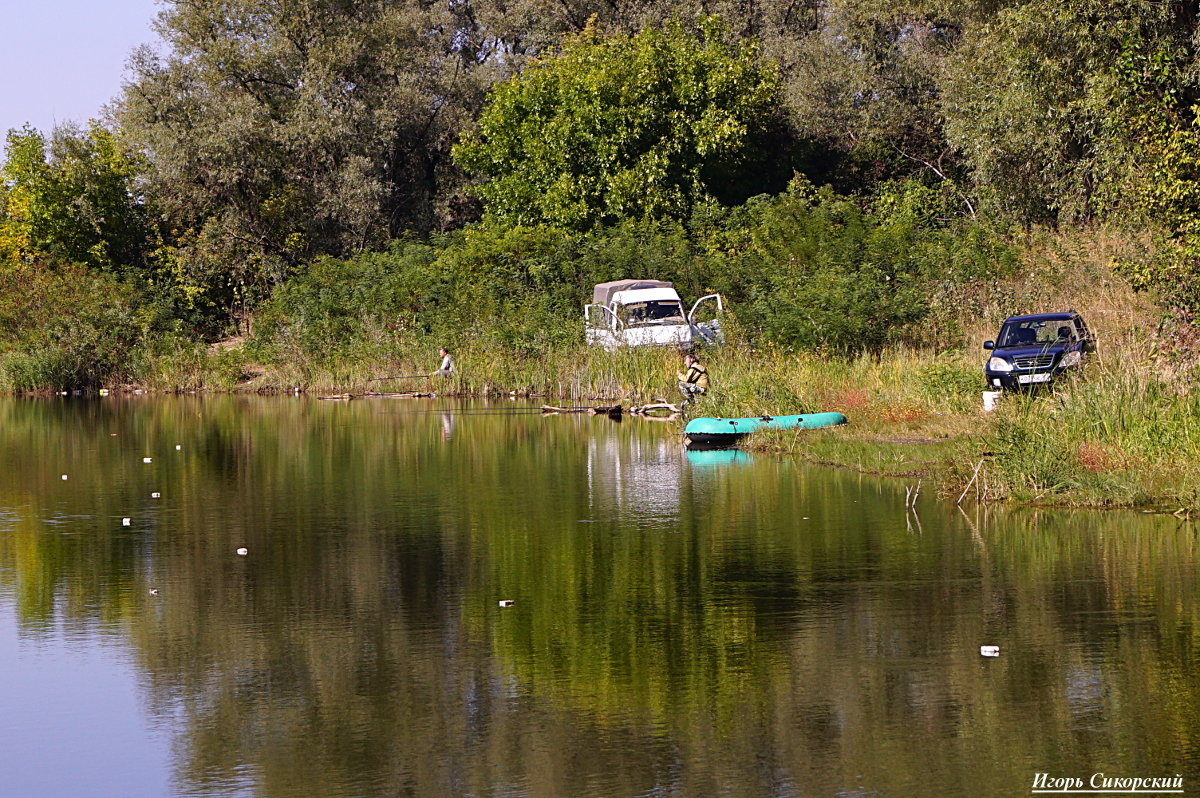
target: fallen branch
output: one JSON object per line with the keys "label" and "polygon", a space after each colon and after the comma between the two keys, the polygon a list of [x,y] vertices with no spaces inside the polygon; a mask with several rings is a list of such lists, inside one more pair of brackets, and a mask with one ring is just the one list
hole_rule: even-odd
{"label": "fallen branch", "polygon": [[676,405],[665,402],[654,403],[630,408],[628,412],[633,415],[646,415],[660,410],[664,410],[674,414],[680,413],[680,409]]}
{"label": "fallen branch", "polygon": [[978,476],[984,461],[982,458],[977,464],[974,470],[972,477],[965,487],[956,504],[956,505],[960,505],[969,489],[975,482]]}
{"label": "fallen branch", "polygon": [[559,407],[547,405],[541,407],[543,413],[548,414],[559,414],[582,413],[592,412],[593,408],[589,407]]}

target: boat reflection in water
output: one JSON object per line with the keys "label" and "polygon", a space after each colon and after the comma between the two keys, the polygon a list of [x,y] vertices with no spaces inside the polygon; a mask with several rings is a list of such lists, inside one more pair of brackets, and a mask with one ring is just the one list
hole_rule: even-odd
{"label": "boat reflection in water", "polygon": [[745,452],[737,449],[690,449],[685,452],[687,461],[691,467],[708,468],[723,466],[744,465],[749,464],[752,460],[751,456]]}

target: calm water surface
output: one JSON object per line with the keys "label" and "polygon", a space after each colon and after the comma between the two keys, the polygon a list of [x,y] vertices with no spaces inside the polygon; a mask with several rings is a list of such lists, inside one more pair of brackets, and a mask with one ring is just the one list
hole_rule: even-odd
{"label": "calm water surface", "polygon": [[[1200,794],[1200,676],[1194,659],[1200,628],[1197,537],[1194,525],[1146,514],[958,510],[928,494],[906,515],[904,484],[732,453],[685,453],[670,424],[498,413],[484,406],[385,400],[351,402],[227,397],[0,402],[0,794],[16,796],[848,796],[1030,795],[1034,775],[1182,776],[1187,794]],[[999,659],[981,658],[983,644],[1000,645]]]}

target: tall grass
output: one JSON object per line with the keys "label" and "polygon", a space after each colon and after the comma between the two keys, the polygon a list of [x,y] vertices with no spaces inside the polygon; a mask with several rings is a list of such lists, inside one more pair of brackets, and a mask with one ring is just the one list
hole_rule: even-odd
{"label": "tall grass", "polygon": [[1045,399],[1013,397],[992,424],[986,440],[997,453],[989,470],[993,477],[989,489],[994,498],[1008,497],[1026,501],[1054,500],[1088,504],[1144,505],[1151,504],[1200,508],[1200,497],[1194,477],[1200,458],[1200,392],[1187,391],[1135,372],[1104,368]]}

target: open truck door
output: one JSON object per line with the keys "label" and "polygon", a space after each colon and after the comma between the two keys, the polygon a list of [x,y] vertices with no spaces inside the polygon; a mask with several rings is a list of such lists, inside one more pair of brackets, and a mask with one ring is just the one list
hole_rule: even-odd
{"label": "open truck door", "polygon": [[612,310],[603,304],[588,304],[584,309],[586,342],[590,345],[600,346],[609,349],[614,349],[618,346],[622,324],[620,320]]}
{"label": "open truck door", "polygon": [[709,344],[717,344],[722,343],[724,339],[719,317],[723,310],[723,300],[719,294],[711,294],[700,298],[694,304],[687,318],[689,326],[693,329],[694,337]]}

